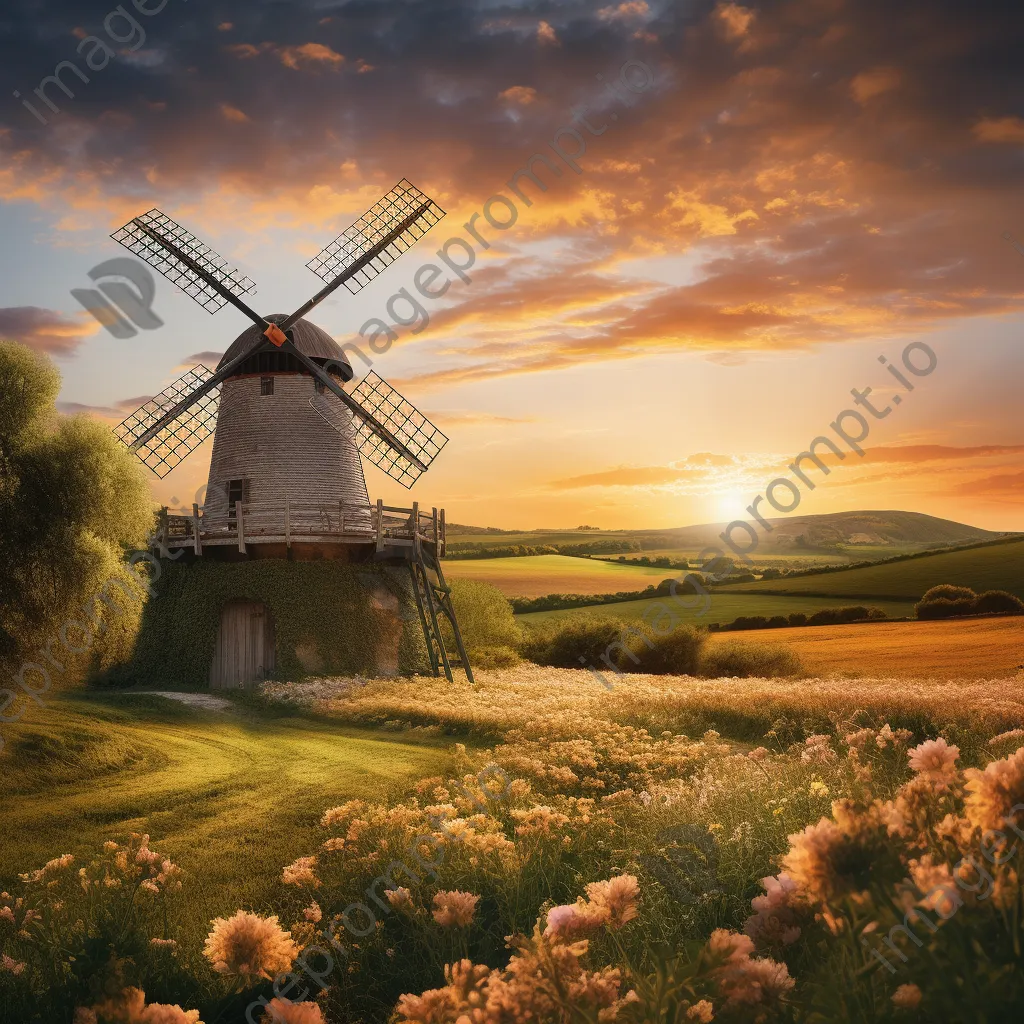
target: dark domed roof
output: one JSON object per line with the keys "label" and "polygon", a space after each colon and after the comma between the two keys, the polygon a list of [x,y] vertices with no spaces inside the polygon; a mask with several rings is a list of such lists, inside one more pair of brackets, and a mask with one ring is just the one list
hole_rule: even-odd
{"label": "dark domed roof", "polygon": [[[351,366],[342,349],[334,339],[324,330],[307,320],[299,318],[291,329],[295,346],[302,354],[317,360],[335,359],[348,369],[348,379],[352,376]],[[241,334],[229,347],[218,364],[218,370],[254,344],[263,334],[262,330],[254,324]],[[265,318],[273,323],[282,323],[288,316],[284,314],[273,314]]]}

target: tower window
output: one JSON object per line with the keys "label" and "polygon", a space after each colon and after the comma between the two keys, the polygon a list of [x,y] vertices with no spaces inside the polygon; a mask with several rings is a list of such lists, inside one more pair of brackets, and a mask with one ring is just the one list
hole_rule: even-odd
{"label": "tower window", "polygon": [[245,479],[229,480],[227,489],[228,503],[228,515],[230,521],[236,519],[236,502],[248,503],[249,499],[249,480]]}
{"label": "tower window", "polygon": [[274,395],[274,377],[261,377],[261,396]]}

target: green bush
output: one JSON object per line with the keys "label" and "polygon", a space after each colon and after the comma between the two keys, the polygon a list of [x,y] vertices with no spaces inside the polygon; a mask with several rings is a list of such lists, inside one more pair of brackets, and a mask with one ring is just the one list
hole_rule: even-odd
{"label": "green bush", "polygon": [[598,667],[603,663],[607,668],[609,663],[601,661],[602,656],[607,656],[614,665],[620,652],[615,645],[622,645],[621,635],[625,627],[621,621],[610,618],[599,618],[587,616],[575,616],[562,619],[550,626],[533,627],[529,629],[522,647],[525,656],[536,663],[555,667],[578,668],[584,665]]}
{"label": "green bush", "polygon": [[940,598],[926,602],[919,602],[915,607],[915,612],[918,619],[923,620],[931,620],[970,615],[974,613],[975,605],[975,599],[965,599],[953,600],[946,598]]}
{"label": "green bush", "polygon": [[762,629],[768,627],[768,617],[763,616],[739,616],[730,624],[730,628],[736,630]]}
{"label": "green bush", "polygon": [[875,607],[855,606],[845,606],[838,608],[823,609],[812,614],[807,620],[806,624],[810,626],[843,624],[871,619],[884,619],[888,616],[883,611]]}
{"label": "green bush", "polygon": [[788,625],[796,627],[806,625],[809,617],[804,613],[790,613],[788,617]]}
{"label": "green bush", "polygon": [[972,601],[978,596],[971,588],[948,584],[944,584],[933,587],[921,597],[921,603],[928,603],[942,599],[950,601],[956,601],[961,600]]}
{"label": "green bush", "polygon": [[728,641],[715,644],[706,651],[701,660],[700,675],[711,678],[730,677],[774,677],[799,675],[803,670],[801,660],[791,649],[779,644],[753,644]]}
{"label": "green bush", "polygon": [[[462,636],[471,664],[483,668],[507,667],[519,661],[517,651],[522,641],[521,631],[508,600],[496,586],[482,581],[458,579],[450,582],[452,601]],[[448,651],[455,651],[454,638],[446,621],[441,625]]]}
{"label": "green bush", "polygon": [[699,669],[702,653],[707,640],[707,632],[688,625],[682,625],[662,636],[642,628],[628,638],[628,648],[634,655],[636,662],[623,652],[619,658],[618,665],[621,670],[650,674],[696,675]]}
{"label": "green bush", "polygon": [[915,607],[915,612],[919,620],[932,620],[960,616],[982,614],[1024,614],[1024,603],[1014,595],[1004,591],[988,591],[978,596],[971,588],[944,584],[929,589]]}
{"label": "green bush", "polygon": [[993,614],[997,613],[1024,614],[1024,602],[1014,595],[1005,591],[988,591],[981,594],[974,603],[974,613],[979,614]]}

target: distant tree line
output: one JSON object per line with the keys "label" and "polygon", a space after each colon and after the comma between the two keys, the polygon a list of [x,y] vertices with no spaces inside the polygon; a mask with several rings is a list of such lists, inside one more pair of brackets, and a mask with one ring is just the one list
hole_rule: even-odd
{"label": "distant tree line", "polygon": [[788,615],[762,616],[739,616],[731,623],[718,627],[722,631],[843,624],[858,621],[887,619],[886,612],[876,607],[852,606],[822,609],[809,615],[802,613],[792,613]]}
{"label": "distant tree line", "polygon": [[558,554],[568,556],[587,557],[593,555],[638,551],[642,549],[637,541],[608,540],[593,541],[569,544],[549,545],[525,545],[521,544],[492,546],[472,545],[449,546],[445,556],[449,560],[482,559]]}
{"label": "distant tree line", "polygon": [[[657,585],[651,585],[642,590],[600,594],[551,594],[535,598],[513,597],[509,599],[516,614],[544,611],[560,610],[632,601],[673,594],[688,595],[697,593],[696,587],[687,579],[683,581],[672,579],[663,580]],[[707,580],[698,573],[692,573],[687,576],[692,577],[702,586],[706,586]]]}

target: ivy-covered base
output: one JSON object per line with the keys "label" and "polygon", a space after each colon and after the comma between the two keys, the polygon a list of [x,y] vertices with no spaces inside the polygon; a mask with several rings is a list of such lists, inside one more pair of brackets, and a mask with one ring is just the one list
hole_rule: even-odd
{"label": "ivy-covered base", "polygon": [[271,559],[234,563],[200,559],[189,564],[161,561],[161,573],[151,586],[157,595],[148,598],[131,660],[107,671],[98,681],[110,685],[155,684],[175,686],[202,686],[207,684],[223,606],[234,599],[261,602],[271,611],[276,639],[276,669],[272,678],[291,680],[310,675],[406,673],[428,671],[427,655],[408,569],[372,563],[350,564],[334,561],[299,562]]}

